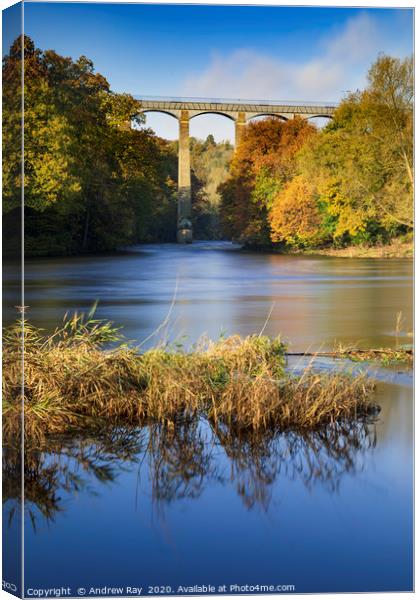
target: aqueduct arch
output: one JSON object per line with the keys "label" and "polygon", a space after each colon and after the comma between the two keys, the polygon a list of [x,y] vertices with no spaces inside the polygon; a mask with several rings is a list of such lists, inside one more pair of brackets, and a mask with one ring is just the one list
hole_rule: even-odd
{"label": "aqueduct arch", "polygon": [[277,118],[281,120],[286,121],[290,118],[294,116],[293,115],[289,115],[289,117],[287,117],[281,114],[269,113],[263,114],[265,113],[255,113],[257,114],[252,114],[248,116],[247,115],[246,121],[250,123],[253,119],[257,119],[261,117],[272,117]]}
{"label": "aqueduct arch", "polygon": [[147,110],[143,110],[142,112],[143,114],[152,113],[159,113],[167,115],[172,117],[176,119],[178,119],[178,115],[175,113],[167,110],[149,109]]}
{"label": "aqueduct arch", "polygon": [[191,175],[189,137],[189,125],[192,118],[205,114],[217,114],[225,116],[234,121],[235,125],[235,145],[239,144],[245,126],[250,119],[261,116],[275,116],[286,120],[297,115],[307,119],[315,117],[327,117],[332,118],[336,106],[332,104],[324,105],[317,103],[291,103],[259,101],[225,100],[165,98],[139,98],[143,113],[152,112],[160,112],[175,117],[179,122],[178,186],[178,209],[177,240],[181,243],[191,243],[193,235],[191,220]]}

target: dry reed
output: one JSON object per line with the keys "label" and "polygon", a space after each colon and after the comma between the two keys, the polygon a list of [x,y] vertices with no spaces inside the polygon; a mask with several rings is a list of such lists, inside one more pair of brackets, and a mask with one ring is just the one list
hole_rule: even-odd
{"label": "dry reed", "polygon": [[[109,323],[75,314],[50,336],[27,322],[17,324],[5,330],[3,350],[3,431],[6,442],[19,435],[23,411],[25,438],[40,443],[48,434],[56,434],[104,423],[139,425],[152,421],[171,423],[189,416],[203,416],[213,424],[240,431],[262,431],[268,428],[310,430],[326,423],[357,418],[372,412],[372,385],[364,376],[335,372],[319,374],[308,367],[300,377],[294,377],[285,371],[286,347],[280,340],[258,335],[242,338],[235,336],[213,342],[204,338],[189,352],[165,346],[140,353],[139,349],[126,343],[116,328]],[[24,351],[24,395],[22,399],[22,340]],[[116,347],[108,349],[111,341]]]}

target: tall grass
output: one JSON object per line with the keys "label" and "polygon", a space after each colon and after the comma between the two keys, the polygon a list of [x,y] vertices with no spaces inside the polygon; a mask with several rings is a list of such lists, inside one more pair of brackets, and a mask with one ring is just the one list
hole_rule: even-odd
{"label": "tall grass", "polygon": [[[309,368],[298,378],[286,373],[286,346],[279,340],[259,335],[244,337],[235,336],[213,342],[205,337],[189,351],[168,347],[161,347],[140,353],[138,348],[127,343],[111,323],[77,314],[65,320],[50,336],[28,322],[24,322],[24,395],[22,399],[21,372],[22,324],[18,323],[5,331],[3,359],[3,428],[6,441],[19,433],[23,411],[25,438],[34,443],[40,442],[48,435],[100,424],[142,424],[152,421],[172,423],[191,416],[205,416],[215,427],[222,426],[237,431],[262,431],[268,428],[310,430],[323,424],[368,414],[372,408],[372,386],[365,377],[336,373],[316,374]],[[110,342],[114,342],[115,348],[108,348]]]}

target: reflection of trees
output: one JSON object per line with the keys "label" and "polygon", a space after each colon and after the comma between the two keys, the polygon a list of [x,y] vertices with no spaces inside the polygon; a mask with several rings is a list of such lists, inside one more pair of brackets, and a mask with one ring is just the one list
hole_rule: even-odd
{"label": "reflection of trees", "polygon": [[[178,421],[150,425],[142,429],[115,428],[111,430],[78,438],[65,438],[50,440],[46,449],[25,452],[24,463],[25,491],[25,509],[35,528],[37,517],[51,521],[63,508],[62,496],[70,496],[81,491],[93,494],[98,483],[106,484],[114,482],[119,473],[133,464],[147,464],[150,480],[153,501],[161,508],[171,502],[187,498],[194,499],[199,497],[207,485],[218,482],[226,485],[233,484],[246,507],[269,509],[274,486],[279,479],[300,480],[308,489],[317,484],[325,485],[330,492],[337,492],[342,476],[347,473],[355,473],[362,469],[365,453],[376,444],[375,424],[358,421],[331,424],[312,432],[266,432],[238,431],[222,423],[212,424],[210,428],[197,417]],[[10,520],[19,510],[21,487],[20,451],[6,448],[3,454],[4,472],[3,497]],[[225,459],[219,455],[222,448],[231,468],[230,479],[225,476]]]}
{"label": "reflection of trees", "polygon": [[[56,514],[63,511],[61,494],[75,494],[81,491],[90,491],[89,482],[93,479],[101,483],[113,482],[118,474],[128,463],[137,461],[143,446],[144,432],[137,430],[128,430],[120,428],[115,429],[78,438],[67,437],[49,441],[46,449],[25,451],[23,467],[25,510],[35,528],[37,518],[42,517],[49,521],[54,520]],[[3,453],[3,501],[10,521],[19,510],[21,496],[22,468],[20,448],[6,448]]]}

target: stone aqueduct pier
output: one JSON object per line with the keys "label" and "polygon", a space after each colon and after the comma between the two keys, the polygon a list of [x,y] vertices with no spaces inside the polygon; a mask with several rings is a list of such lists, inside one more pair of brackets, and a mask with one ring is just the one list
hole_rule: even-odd
{"label": "stone aqueduct pier", "polygon": [[192,243],[191,204],[191,181],[189,135],[189,125],[190,119],[203,114],[220,114],[234,121],[235,125],[235,146],[239,143],[245,126],[250,119],[261,116],[274,116],[286,120],[298,115],[306,119],[318,117],[332,117],[336,106],[332,104],[325,105],[318,103],[291,103],[260,101],[200,99],[138,98],[141,103],[142,113],[153,112],[159,112],[171,115],[179,121],[178,189],[178,211],[177,238],[180,243]]}

